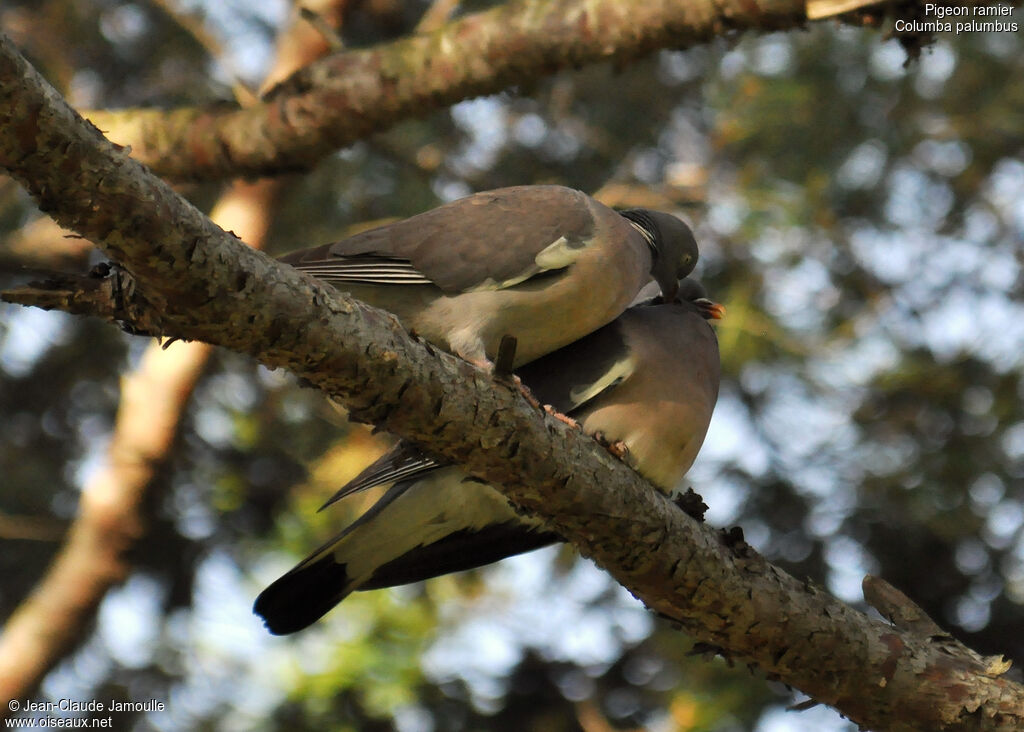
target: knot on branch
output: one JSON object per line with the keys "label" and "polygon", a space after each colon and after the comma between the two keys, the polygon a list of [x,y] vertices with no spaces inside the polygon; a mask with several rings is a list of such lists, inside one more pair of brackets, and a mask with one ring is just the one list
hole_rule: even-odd
{"label": "knot on branch", "polygon": [[59,310],[74,314],[97,316],[115,324],[129,334],[159,337],[164,333],[159,309],[141,294],[131,273],[113,262],[98,264],[86,274],[51,272],[44,279],[32,281],[25,285],[3,291],[0,296],[3,301],[50,310]]}

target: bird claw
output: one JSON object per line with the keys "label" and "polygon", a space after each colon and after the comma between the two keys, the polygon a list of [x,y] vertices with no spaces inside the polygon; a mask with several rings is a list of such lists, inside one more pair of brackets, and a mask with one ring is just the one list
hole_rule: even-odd
{"label": "bird claw", "polygon": [[522,382],[519,376],[512,374],[508,377],[495,376],[498,380],[510,383],[517,388],[526,401],[534,408],[541,408],[540,402],[532,393],[528,386]]}
{"label": "bird claw", "polygon": [[605,435],[601,432],[595,432],[593,438],[612,455],[621,461],[625,461],[629,453],[628,445],[622,440],[609,441]]}
{"label": "bird claw", "polygon": [[492,368],[494,365],[489,362],[480,363],[474,360],[466,359],[471,363],[491,372],[495,381],[511,386],[517,389],[529,404],[533,407],[539,409],[541,408],[540,402],[532,393],[528,386],[524,384],[519,376],[513,373],[504,373]]}
{"label": "bird claw", "polygon": [[560,412],[550,405],[543,405],[543,411],[554,418],[566,424],[570,427],[579,430],[583,429],[577,421],[565,414]]}

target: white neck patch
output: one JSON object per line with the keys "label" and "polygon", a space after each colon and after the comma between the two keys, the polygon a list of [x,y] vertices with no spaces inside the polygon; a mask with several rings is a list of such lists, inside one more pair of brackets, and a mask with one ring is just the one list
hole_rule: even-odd
{"label": "white neck patch", "polygon": [[653,235],[641,225],[629,219],[629,224],[637,231],[639,232],[653,252],[657,253],[657,247],[655,243]]}

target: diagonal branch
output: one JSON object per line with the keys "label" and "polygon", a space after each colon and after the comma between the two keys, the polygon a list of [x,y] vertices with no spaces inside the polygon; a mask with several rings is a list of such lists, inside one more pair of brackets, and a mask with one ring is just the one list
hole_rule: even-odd
{"label": "diagonal branch", "polygon": [[[160,480],[180,434],[181,419],[213,349],[204,343],[172,344],[168,340],[163,349],[156,341],[147,348],[139,364],[121,377],[119,405],[112,435],[100,468],[83,487],[76,517],[51,566],[8,620],[0,637],[0,699],[30,699],[45,676],[62,658],[73,652],[86,637],[98,607],[108,591],[123,581],[132,569],[135,549],[149,536],[142,506],[146,497]],[[162,331],[162,323],[126,271],[101,265],[85,276],[63,275],[16,289],[23,297],[45,307],[76,313],[100,314],[113,323],[155,335]],[[263,181],[251,184],[236,183],[218,202],[211,215],[259,244],[269,224],[266,212],[276,181]]]}
{"label": "diagonal branch", "polygon": [[[188,400],[201,376],[212,349],[205,343],[179,344],[168,350],[154,342],[147,348],[139,365],[123,376],[117,418],[103,464],[83,488],[78,512],[64,543],[50,567],[7,622],[0,637],[0,699],[30,699],[47,673],[86,638],[91,622],[107,591],[122,581],[132,569],[134,549],[148,537],[147,524],[142,515],[143,498],[153,490],[177,440]],[[42,287],[23,287],[25,297],[46,300],[51,306],[72,312],[105,312],[109,320],[154,334],[160,334],[163,324],[123,269],[98,268],[87,276],[64,275]],[[210,216],[226,228],[243,233],[250,244],[259,248],[269,227],[271,205],[283,183],[279,179],[253,182],[235,181],[214,206]],[[307,25],[302,21],[287,26],[279,36],[279,48],[270,76],[288,74],[326,51],[325,45],[296,37],[307,35]],[[344,0],[321,0],[322,9],[339,13]],[[49,217],[40,217],[33,229],[59,229]],[[30,241],[21,241],[18,253],[37,253]],[[93,244],[77,236],[74,242],[83,242],[91,249]],[[157,316],[149,323],[144,319],[151,314]],[[38,527],[33,535],[46,536]],[[0,531],[5,523],[0,515]]]}
{"label": "diagonal branch", "polygon": [[871,618],[772,566],[746,545],[736,530],[722,534],[698,522],[590,440],[527,404],[515,388],[497,382],[469,364],[413,339],[390,317],[239,244],[79,118],[4,38],[0,38],[0,161],[61,224],[89,238],[132,273],[171,334],[221,345],[253,356],[268,366],[288,368],[346,404],[354,417],[389,430],[495,484],[516,504],[539,516],[656,611],[727,656],[750,664],[834,707],[859,724],[877,730],[1013,730],[1024,726],[1024,689],[1007,678],[1001,660],[979,658],[948,637],[930,637]]}

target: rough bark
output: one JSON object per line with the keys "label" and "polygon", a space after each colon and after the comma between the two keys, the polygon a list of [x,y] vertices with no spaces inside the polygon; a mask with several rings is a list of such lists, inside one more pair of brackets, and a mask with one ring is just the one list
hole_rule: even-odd
{"label": "rough bark", "polygon": [[307,67],[274,89],[262,103],[242,110],[224,106],[162,110],[139,109],[89,112],[88,117],[117,143],[131,147],[132,155],[168,179],[187,180],[273,174],[307,168],[328,153],[411,116],[418,116],[467,98],[499,92],[514,84],[526,84],[559,70],[607,60],[624,62],[663,48],[685,48],[735,29],[767,30],[800,27],[806,20],[803,0],[514,0],[490,10],[467,15],[431,33],[414,35],[369,49],[339,52]]}
{"label": "rough bark", "polygon": [[[30,595],[18,607],[0,633],[0,700],[30,698],[48,671],[83,641],[103,597],[131,573],[133,549],[147,537],[148,526],[141,508],[172,454],[186,406],[212,351],[206,343],[178,343],[168,350],[153,342],[146,351],[139,365],[121,379],[119,408],[102,468],[84,485],[76,517],[57,556]],[[221,198],[211,215],[234,230],[245,232],[249,241],[259,244],[268,226],[267,205],[275,182],[265,181],[255,184],[238,184]],[[66,276],[62,280],[75,290],[74,301],[62,303],[83,314],[118,299],[122,293],[109,290],[116,277],[102,277],[95,273],[85,277]],[[117,322],[130,322],[131,313],[117,313]],[[6,707],[0,704],[0,717]]]}
{"label": "rough bark", "polygon": [[5,40],[0,40],[0,161],[59,223],[91,239],[132,273],[167,333],[220,345],[254,356],[267,366],[288,368],[346,404],[354,417],[391,431],[499,486],[516,504],[541,517],[654,610],[671,619],[703,643],[732,658],[753,665],[835,708],[864,727],[879,730],[1015,730],[1024,727],[1024,690],[1003,675],[1007,666],[999,659],[982,659],[946,636],[931,637],[872,618],[772,566],[745,544],[737,531],[721,533],[701,524],[589,439],[527,404],[518,392],[465,362],[414,340],[387,314],[366,306],[241,245],[81,120]]}
{"label": "rough bark", "polygon": [[[79,509],[64,543],[45,575],[7,621],[0,636],[0,700],[31,698],[47,673],[88,636],[88,630],[103,598],[131,572],[133,549],[148,536],[148,526],[141,509],[146,495],[153,490],[177,440],[187,404],[212,351],[205,343],[176,344],[167,350],[153,342],[137,368],[122,377],[120,402],[111,440],[101,469],[83,488]],[[236,181],[214,206],[210,217],[225,228],[242,234],[250,245],[260,247],[269,228],[272,205],[282,182],[264,179],[254,183]],[[270,75],[279,77],[324,54],[326,45],[308,37],[309,26],[302,20],[287,27],[279,39],[280,47]],[[121,293],[108,290],[120,272],[109,277],[68,275],[66,281],[74,284],[74,303],[63,304],[85,313],[119,298]],[[19,242],[18,255],[37,255],[40,248],[50,259],[63,252],[52,243],[73,242],[86,254],[94,245],[82,237],[56,239],[57,226],[45,216],[32,228],[50,232],[33,238],[51,245],[44,248],[26,237]],[[323,0],[321,10],[340,9],[340,0]],[[118,314],[118,322],[130,322],[131,314]],[[0,717],[6,716],[7,704],[1,704]]]}

